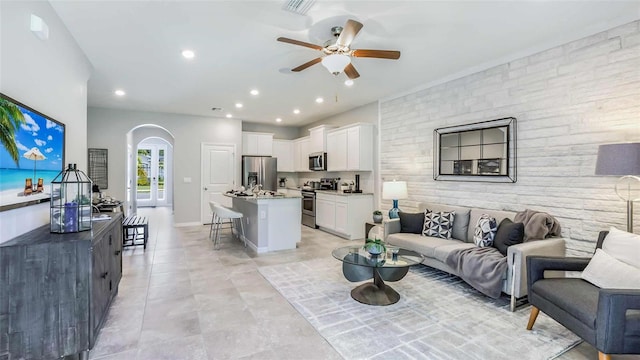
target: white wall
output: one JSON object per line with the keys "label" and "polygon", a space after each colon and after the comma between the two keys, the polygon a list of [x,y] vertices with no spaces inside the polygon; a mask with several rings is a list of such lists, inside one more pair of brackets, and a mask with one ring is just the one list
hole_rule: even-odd
{"label": "white wall", "polygon": [[[90,107],[88,111],[88,146],[109,149],[109,184],[111,196],[124,200],[126,193],[127,133],[137,126],[148,124],[154,124],[162,127],[171,133],[174,137],[173,153],[174,157],[174,219],[176,224],[185,223],[200,222],[201,201],[202,187],[200,183],[201,177],[200,163],[202,142],[206,142],[236,145],[236,163],[240,164],[241,159],[242,123],[238,119],[214,118],[175,114],[110,109]],[[183,183],[185,176],[193,179],[192,183]],[[240,178],[240,166],[236,174],[236,183]]]}
{"label": "white wall", "polygon": [[[77,163],[80,169],[86,170],[87,166],[86,118],[87,104],[87,83],[91,70],[91,65],[48,2],[40,1],[0,1],[0,92],[17,100],[61,122],[66,125],[65,158],[67,163]],[[35,228],[49,223],[49,202],[0,213],[0,243]],[[30,30],[30,19],[31,13],[41,17],[49,27],[49,39],[44,41],[37,38]]]}
{"label": "white wall", "polygon": [[274,139],[282,139],[291,140],[296,138],[299,131],[299,127],[287,126],[281,126],[258,123],[242,122],[242,130],[248,132],[255,132],[274,133]]}
{"label": "white wall", "polygon": [[[421,201],[519,211],[529,208],[546,211],[559,219],[564,237],[570,237],[569,254],[582,254],[593,251],[598,232],[614,225],[625,230],[625,203],[616,196],[614,189],[616,178],[594,176],[598,144],[640,141],[640,30],[638,21],[467,76],[395,98],[381,101],[380,127],[381,137],[380,151],[381,177],[385,180],[396,178],[408,181],[410,199],[401,201],[401,209],[411,210]],[[514,184],[506,184],[433,181],[433,130],[441,127],[501,118],[510,116],[518,118],[518,181]],[[636,214],[636,230],[640,229],[640,221]],[[382,208],[391,207],[387,202]]]}

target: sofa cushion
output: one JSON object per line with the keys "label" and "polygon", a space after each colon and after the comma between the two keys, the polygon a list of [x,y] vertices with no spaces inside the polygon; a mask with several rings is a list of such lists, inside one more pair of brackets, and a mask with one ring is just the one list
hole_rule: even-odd
{"label": "sofa cushion", "polygon": [[401,229],[400,232],[404,233],[408,233],[421,234],[423,229],[424,223],[424,212],[416,213],[408,213],[399,211],[401,212],[398,212]]}
{"label": "sofa cushion", "polygon": [[436,238],[407,233],[395,233],[389,235],[387,238],[387,243],[397,246],[401,248],[415,251],[427,257],[435,258],[434,253],[437,247],[454,243],[460,243],[456,240]]}
{"label": "sofa cushion", "polygon": [[515,245],[523,242],[524,236],[524,227],[523,223],[514,223],[508,218],[504,218],[500,223],[497,230],[496,235],[494,239],[493,246],[499,250],[502,254],[506,256],[509,246]]}
{"label": "sofa cushion", "polygon": [[634,234],[611,227],[602,245],[602,249],[609,255],[625,263],[640,269],[640,235]]}
{"label": "sofa cushion", "polygon": [[[479,218],[484,214],[486,214],[496,219],[497,224],[500,224],[504,218],[514,219],[515,213],[506,211],[493,210],[483,209],[479,209],[473,208],[470,212],[469,220],[469,224],[476,224]],[[468,231],[467,238],[469,242],[473,241],[475,226],[469,226]]]}
{"label": "sofa cushion", "polygon": [[471,242],[473,239],[468,237],[467,234],[469,226],[469,220],[470,208],[455,206],[436,204],[424,203],[420,203],[418,208],[422,210],[427,209],[434,211],[455,212],[452,231],[452,238],[460,240],[467,242]]}
{"label": "sofa cushion", "polygon": [[[572,279],[564,278],[551,278],[536,281],[532,286],[531,290],[560,308],[592,329],[595,329],[596,316],[598,305],[599,289],[595,286],[581,279],[576,278]],[[571,297],[566,295],[571,293]],[[575,300],[580,298],[580,302]]]}
{"label": "sofa cushion", "polygon": [[595,249],[597,250],[587,266],[581,274],[581,278],[601,288],[610,289],[640,289],[640,269],[625,263],[617,259],[610,255],[602,249]]}
{"label": "sofa cushion", "polygon": [[498,226],[496,219],[484,213],[478,220],[475,226],[474,235],[473,240],[476,246],[481,247],[492,247]]}
{"label": "sofa cushion", "polygon": [[426,236],[438,237],[445,239],[451,239],[452,235],[452,229],[454,221],[455,212],[433,212],[425,209],[424,220],[424,226],[422,234]]}
{"label": "sofa cushion", "polygon": [[435,248],[434,251],[434,258],[444,263],[449,253],[455,250],[459,250],[476,247],[473,243],[462,242],[462,241],[452,239],[451,242],[455,242],[452,244],[444,244]]}

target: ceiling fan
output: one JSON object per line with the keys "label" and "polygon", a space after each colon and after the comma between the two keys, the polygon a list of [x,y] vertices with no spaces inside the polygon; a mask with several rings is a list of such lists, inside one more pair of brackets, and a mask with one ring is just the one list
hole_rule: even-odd
{"label": "ceiling fan", "polygon": [[298,72],[307,68],[320,62],[335,76],[343,72],[351,79],[358,78],[360,75],[351,62],[351,57],[390,59],[396,60],[401,56],[399,51],[386,50],[350,49],[351,43],[363,26],[363,24],[357,21],[349,19],[346,23],[344,27],[336,26],[331,29],[334,39],[329,40],[322,46],[317,45],[284,37],[277,38],[277,41],[298,45],[321,51],[323,55],[292,69],[293,72]]}

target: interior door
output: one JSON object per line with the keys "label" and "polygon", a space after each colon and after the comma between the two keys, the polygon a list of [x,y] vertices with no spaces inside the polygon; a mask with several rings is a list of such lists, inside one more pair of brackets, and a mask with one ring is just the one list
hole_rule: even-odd
{"label": "interior door", "polygon": [[165,175],[167,149],[166,145],[144,145],[138,147],[137,154],[137,172],[136,197],[138,206],[162,206],[167,204],[167,198],[165,188]]}
{"label": "interior door", "polygon": [[201,169],[202,177],[201,220],[203,224],[207,224],[211,223],[211,212],[209,202],[214,201],[231,208],[232,204],[231,198],[222,195],[235,186],[235,145],[202,144],[201,165]]}

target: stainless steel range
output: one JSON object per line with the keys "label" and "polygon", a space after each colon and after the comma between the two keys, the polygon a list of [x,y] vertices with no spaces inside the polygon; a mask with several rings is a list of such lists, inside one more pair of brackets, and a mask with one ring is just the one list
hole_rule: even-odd
{"label": "stainless steel range", "polygon": [[308,226],[312,228],[317,228],[315,218],[315,212],[316,208],[315,204],[316,200],[316,195],[314,190],[308,190],[305,189],[301,190],[302,200],[302,224]]}

